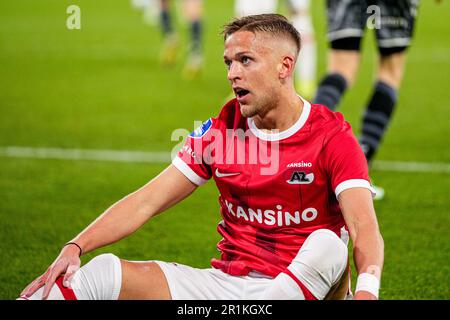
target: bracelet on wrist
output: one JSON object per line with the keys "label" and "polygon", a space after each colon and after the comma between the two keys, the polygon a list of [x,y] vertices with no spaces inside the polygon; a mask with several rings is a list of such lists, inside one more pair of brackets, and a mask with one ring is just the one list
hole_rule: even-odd
{"label": "bracelet on wrist", "polygon": [[64,247],[68,245],[73,245],[77,246],[80,252],[79,251],[79,256],[80,258],[83,252],[82,248],[76,243],[74,242],[69,242],[65,244]]}

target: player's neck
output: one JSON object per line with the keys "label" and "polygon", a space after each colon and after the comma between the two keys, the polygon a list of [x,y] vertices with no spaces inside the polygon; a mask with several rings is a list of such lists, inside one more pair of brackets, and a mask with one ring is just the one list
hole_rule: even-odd
{"label": "player's neck", "polygon": [[262,114],[255,115],[253,118],[255,124],[260,130],[267,131],[272,131],[276,130],[280,132],[288,129],[294,125],[298,120],[302,112],[304,103],[299,97],[296,92],[292,90],[288,94],[284,94],[280,96],[277,100],[277,104],[269,109],[268,111]]}

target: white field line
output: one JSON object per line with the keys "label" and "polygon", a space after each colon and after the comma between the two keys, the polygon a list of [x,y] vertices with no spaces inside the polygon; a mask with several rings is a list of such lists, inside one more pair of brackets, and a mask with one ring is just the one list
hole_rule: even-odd
{"label": "white field line", "polygon": [[122,150],[124,151],[112,150],[78,149],[48,148],[18,147],[14,146],[9,146],[7,147],[0,147],[0,156],[15,158],[26,158],[49,159],[78,160],[111,161],[115,162],[138,163],[169,163],[171,159],[169,152],[149,152]]}
{"label": "white field line", "polygon": [[417,162],[395,161],[385,161],[379,160],[373,162],[372,167],[373,169],[381,171],[386,171],[409,172],[423,172],[446,173],[450,173],[450,163],[445,163],[429,162],[431,163],[423,162]]}
{"label": "white field line", "polygon": [[[106,161],[132,163],[169,163],[171,160],[170,152],[152,152],[124,150],[120,151],[116,150],[74,149],[52,148],[43,148],[25,147],[10,146],[6,147],[0,147],[0,157],[19,158],[46,159],[81,160]],[[373,163],[372,168],[381,171],[408,172],[423,172],[450,173],[450,163],[397,161],[390,161],[378,160]]]}

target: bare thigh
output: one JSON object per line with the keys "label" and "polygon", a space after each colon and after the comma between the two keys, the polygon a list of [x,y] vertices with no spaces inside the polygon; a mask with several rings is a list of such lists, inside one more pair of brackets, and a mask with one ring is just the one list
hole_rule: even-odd
{"label": "bare thigh", "polygon": [[361,58],[359,51],[347,50],[341,50],[333,49],[329,52],[328,59],[328,73],[338,73],[342,75],[346,80],[349,86],[352,86],[356,79],[357,74]]}
{"label": "bare thigh", "polygon": [[166,278],[160,267],[154,262],[142,262],[121,260],[122,272],[122,285],[119,300],[148,300],[152,299],[157,300],[170,300],[171,298],[170,292]]}

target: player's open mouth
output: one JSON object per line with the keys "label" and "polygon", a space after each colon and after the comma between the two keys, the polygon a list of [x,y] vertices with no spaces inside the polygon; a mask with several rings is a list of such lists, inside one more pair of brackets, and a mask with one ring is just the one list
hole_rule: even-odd
{"label": "player's open mouth", "polygon": [[247,96],[250,92],[248,90],[238,87],[234,87],[233,89],[238,100],[240,100]]}

